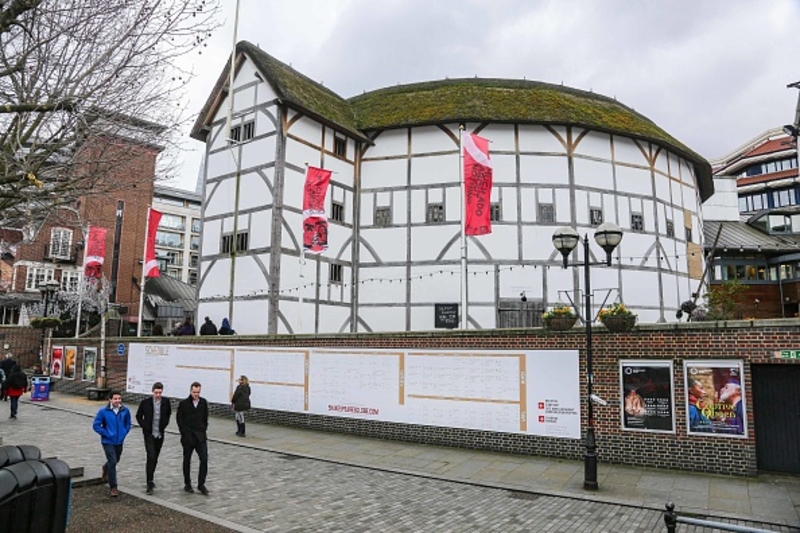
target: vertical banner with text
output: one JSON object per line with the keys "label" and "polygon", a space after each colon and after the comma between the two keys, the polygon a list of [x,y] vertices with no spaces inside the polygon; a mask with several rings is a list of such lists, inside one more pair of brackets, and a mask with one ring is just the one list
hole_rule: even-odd
{"label": "vertical banner with text", "polygon": [[492,232],[491,223],[491,195],[493,179],[492,163],[489,156],[488,140],[473,134],[463,133],[462,138],[464,163],[465,219],[464,226],[466,235],[477,236],[488,234]]}
{"label": "vertical banner with text", "polygon": [[328,248],[328,222],[325,210],[325,202],[327,191],[331,176],[331,171],[310,166],[308,166],[304,188],[303,209],[303,248],[306,253],[319,254]]}

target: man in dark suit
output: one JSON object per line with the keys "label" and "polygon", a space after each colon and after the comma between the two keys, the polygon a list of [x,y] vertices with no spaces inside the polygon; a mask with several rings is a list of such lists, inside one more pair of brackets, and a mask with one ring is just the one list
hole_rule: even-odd
{"label": "man in dark suit", "polygon": [[205,485],[208,467],[207,437],[208,419],[208,406],[206,400],[200,397],[201,386],[200,382],[193,382],[190,389],[190,396],[179,403],[176,417],[181,436],[181,442],[183,449],[183,470],[185,485],[184,490],[193,494],[190,471],[192,453],[197,452],[200,462],[197,488],[204,495],[209,495]]}
{"label": "man in dark suit", "polygon": [[152,494],[155,486],[154,479],[154,474],[165,436],[165,429],[169,423],[171,415],[171,406],[168,398],[162,398],[163,386],[162,382],[155,382],[152,387],[152,397],[144,399],[139,405],[135,418],[143,431],[146,454],[146,468],[147,494]]}

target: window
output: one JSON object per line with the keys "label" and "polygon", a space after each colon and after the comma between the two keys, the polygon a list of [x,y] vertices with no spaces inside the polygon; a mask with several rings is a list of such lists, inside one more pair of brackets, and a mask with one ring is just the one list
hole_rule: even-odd
{"label": "window", "polygon": [[200,248],[200,238],[197,236],[193,236],[191,237],[190,246],[191,250],[199,250]]}
{"label": "window", "polygon": [[666,236],[674,239],[675,235],[674,225],[673,221],[667,220],[666,223]]}
{"label": "window", "polygon": [[182,266],[183,262],[183,253],[175,251],[167,251],[164,256],[166,260],[168,265],[173,265]]}
{"label": "window", "polygon": [[795,194],[794,190],[788,189],[781,190],[772,192],[774,207],[780,207],[792,205],[796,204]]}
{"label": "window", "polygon": [[490,221],[495,222],[500,221],[502,218],[501,205],[498,201],[497,203],[492,203],[491,206],[490,217]]}
{"label": "window", "polygon": [[538,219],[540,223],[551,223],[555,222],[555,209],[553,204],[544,204],[540,203],[538,207]]}
{"label": "window", "polygon": [[230,129],[229,143],[236,143],[240,142],[241,138],[241,126],[235,126]]}
{"label": "window", "polygon": [[686,227],[685,230],[686,241],[688,242],[692,242],[692,229],[688,227]]}
{"label": "window", "polygon": [[242,141],[246,141],[252,139],[254,136],[255,125],[255,121],[248,121],[243,124],[242,129]]}
{"label": "window", "polygon": [[188,279],[188,283],[191,285],[196,285],[198,277],[198,274],[196,270],[190,270],[189,273]]}
{"label": "window", "polygon": [[54,269],[33,267],[28,267],[26,275],[26,281],[25,290],[38,290],[39,286],[46,281],[54,280]]}
{"label": "window", "polygon": [[156,245],[163,246],[179,248],[183,248],[183,235],[175,233],[162,231],[157,231],[156,236]]}
{"label": "window", "polygon": [[159,223],[159,227],[162,228],[178,230],[183,231],[185,228],[185,217],[169,214],[163,214],[161,219]]}
{"label": "window", "polygon": [[232,234],[222,235],[221,249],[221,253],[226,254],[231,253],[232,249],[233,238]]}
{"label": "window", "polygon": [[75,293],[79,291],[80,284],[82,276],[80,271],[62,271],[61,280],[61,289],[62,291]]}
{"label": "window", "polygon": [[329,272],[329,281],[332,283],[336,283],[338,284],[342,283],[343,273],[343,266],[340,264],[331,264]]}
{"label": "window", "polygon": [[71,259],[71,252],[72,230],[61,228],[52,228],[51,233],[50,252],[49,257],[57,259]]}
{"label": "window", "polygon": [[434,204],[428,204],[427,207],[426,218],[426,222],[431,223],[439,223],[445,221],[444,216],[444,205],[441,203],[436,203]]}
{"label": "window", "polygon": [[590,225],[594,227],[599,226],[603,223],[603,214],[602,209],[596,208],[590,208]]}
{"label": "window", "polygon": [[199,264],[199,256],[196,254],[191,254],[190,257],[189,267],[192,268],[197,268]]}
{"label": "window", "polygon": [[168,268],[166,271],[167,276],[174,279],[179,280],[181,280],[181,275],[180,270],[172,268]]}
{"label": "window", "polygon": [[194,233],[200,233],[201,229],[201,223],[200,219],[193,218],[191,224],[191,231]]}
{"label": "window", "polygon": [[389,227],[392,223],[392,214],[391,207],[376,207],[375,212],[375,226],[382,227]]}
{"label": "window", "polygon": [[331,212],[331,220],[340,222],[344,222],[344,207],[342,203],[334,201],[332,201]]}
{"label": "window", "polygon": [[[248,250],[249,242],[249,232],[244,231],[237,234],[236,243],[236,251],[244,251]],[[229,254],[233,252],[233,234],[227,234],[222,236],[221,253]]]}
{"label": "window", "polygon": [[346,138],[335,135],[334,138],[334,153],[338,156],[345,158],[347,155],[347,142]]}
{"label": "window", "polygon": [[633,213],[631,215],[631,227],[632,231],[644,231],[643,218],[643,214]]}

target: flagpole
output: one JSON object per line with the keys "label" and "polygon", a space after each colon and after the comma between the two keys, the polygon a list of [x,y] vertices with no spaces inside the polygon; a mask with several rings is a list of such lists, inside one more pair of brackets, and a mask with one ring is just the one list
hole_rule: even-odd
{"label": "flagpole", "polygon": [[79,297],[76,322],[75,335],[75,339],[79,338],[82,313],[82,302],[84,294],[84,286],[86,282],[85,272],[89,243],[88,243],[90,227],[87,225],[83,240],[84,242],[83,258],[81,267],[82,271],[79,277]]}
{"label": "flagpole", "polygon": [[137,333],[137,337],[142,337],[142,328],[143,312],[146,277],[147,251],[147,247],[149,232],[150,212],[151,214],[152,207],[148,206],[146,223],[144,237],[145,235],[142,258],[142,269],[140,281],[140,293],[138,313]]}
{"label": "flagpole", "polygon": [[302,333],[302,309],[304,301],[303,297],[304,289],[304,276],[305,258],[305,250],[302,242],[301,245],[299,270],[300,286],[299,291],[298,314],[298,329],[297,333]]}
{"label": "flagpole", "polygon": [[460,132],[459,137],[459,178],[461,186],[461,312],[461,318],[460,325],[461,329],[467,329],[468,308],[467,293],[467,242],[465,230],[466,226],[466,192],[463,165],[464,156],[463,151],[463,136],[465,131],[465,127],[462,123],[459,127]]}

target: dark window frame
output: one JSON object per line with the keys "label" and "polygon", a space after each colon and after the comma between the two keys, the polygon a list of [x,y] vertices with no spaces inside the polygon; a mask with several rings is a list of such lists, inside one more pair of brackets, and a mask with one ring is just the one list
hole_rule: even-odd
{"label": "dark window frame", "polygon": [[331,263],[329,266],[329,282],[332,284],[343,284],[343,264]]}
{"label": "dark window frame", "polygon": [[538,218],[540,223],[556,223],[555,209],[555,205],[551,203],[540,203],[538,206]]}
{"label": "dark window frame", "polygon": [[499,202],[493,202],[490,206],[490,222],[498,222],[502,221],[502,204]]}
{"label": "dark window frame", "polygon": [[602,208],[593,208],[595,207],[589,209],[589,222],[591,227],[597,227],[603,224],[604,217],[603,216],[603,212]]}
{"label": "dark window frame", "polygon": [[392,225],[392,208],[389,206],[379,206],[375,208],[374,219],[374,225],[378,227],[388,227]]}
{"label": "dark window frame", "polygon": [[446,222],[445,211],[443,202],[437,202],[435,203],[428,203],[426,209],[426,223],[431,223],[438,224]]}
{"label": "dark window frame", "polygon": [[644,219],[643,214],[639,213],[631,213],[630,219],[631,230],[637,232],[644,232]]}
{"label": "dark window frame", "polygon": [[330,220],[338,222],[344,222],[344,205],[342,202],[332,201],[331,204],[331,215]]}
{"label": "dark window frame", "polygon": [[347,157],[347,138],[334,134],[334,141],[333,150],[334,154],[340,157],[345,158]]}
{"label": "dark window frame", "polygon": [[244,122],[242,126],[241,134],[241,138],[242,142],[250,140],[255,136],[255,120],[249,120],[251,121]]}

